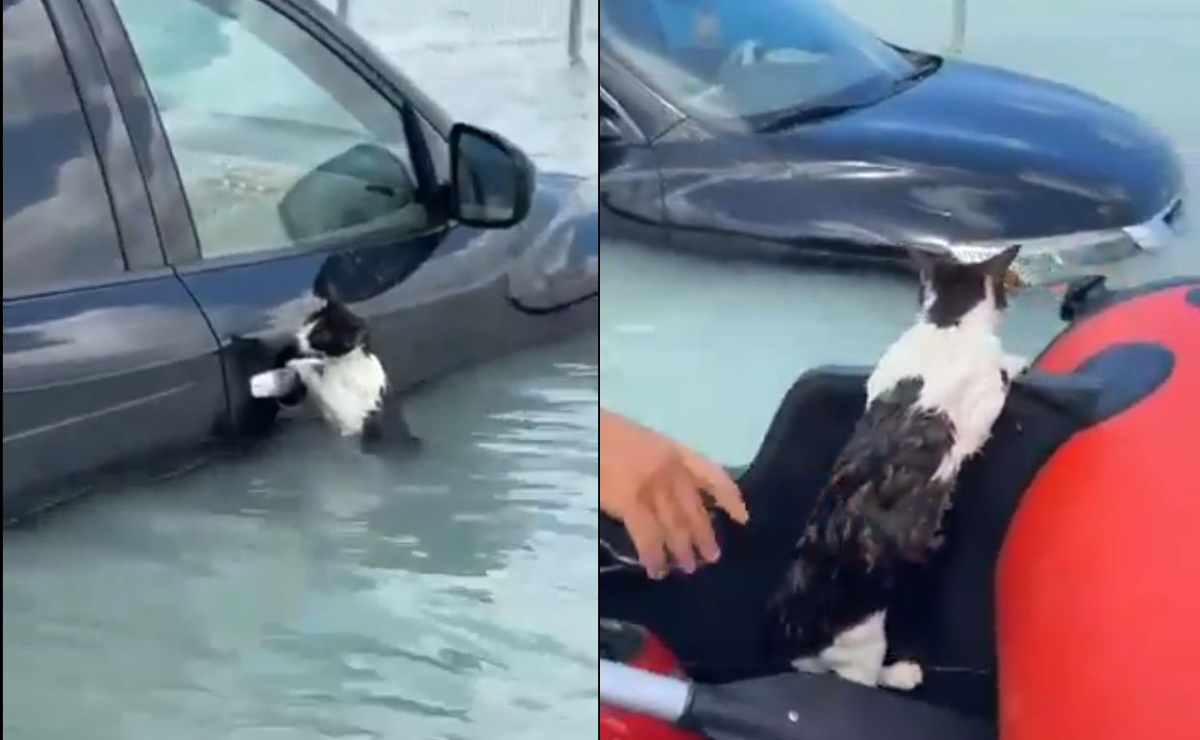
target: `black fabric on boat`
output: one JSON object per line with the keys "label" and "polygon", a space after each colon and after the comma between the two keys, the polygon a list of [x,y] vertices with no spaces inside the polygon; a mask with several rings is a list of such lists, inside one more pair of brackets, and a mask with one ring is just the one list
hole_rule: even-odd
{"label": "black fabric on boat", "polygon": [[[617,570],[601,575],[600,616],[648,626],[676,653],[690,676],[702,681],[720,683],[785,671],[790,657],[762,655],[765,604],[790,565],[791,551],[817,495],[863,408],[868,368],[820,368],[802,375],[785,397],[754,460],[739,481],[752,516],[749,525],[740,528],[721,515],[716,518],[723,559],[688,576],[677,575],[654,583],[635,569]],[[888,632],[893,654],[922,661],[926,682],[903,701],[917,699],[988,719],[995,715],[994,568],[1007,527],[1024,490],[1045,461],[1073,432],[1090,424],[1101,379],[1030,373],[1017,380],[985,451],[962,470],[954,509],[948,514],[946,546],[931,566],[909,580],[902,600],[889,610]],[[607,548],[633,558],[632,548],[621,524],[602,517],[601,536]],[[843,711],[871,711],[868,705]]]}
{"label": "black fabric on boat", "polygon": [[[1175,355],[1170,349],[1157,343],[1143,342],[1131,342],[1112,345],[1086,359],[1075,368],[1075,373],[1085,376],[1094,376],[1101,380],[1102,389],[1093,413],[1094,422],[1099,422],[1117,415],[1134,406],[1169,380],[1175,365]],[[1120,378],[1122,382],[1103,382],[1110,378]]]}
{"label": "black fabric on boat", "polygon": [[900,695],[829,677],[791,673],[715,686],[695,687],[683,724],[700,731],[709,740],[993,740],[998,735],[993,723],[908,699]]}
{"label": "black fabric on boat", "polygon": [[618,621],[601,619],[599,625],[599,646],[601,659],[627,664],[631,663],[644,648],[647,636],[644,628],[640,626]]}

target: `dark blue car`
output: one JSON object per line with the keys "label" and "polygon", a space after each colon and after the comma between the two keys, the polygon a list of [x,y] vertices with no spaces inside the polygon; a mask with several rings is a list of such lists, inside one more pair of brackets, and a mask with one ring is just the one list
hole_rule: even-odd
{"label": "dark blue car", "polygon": [[3,12],[4,118],[4,518],[9,521],[80,492],[97,472],[166,460],[217,440],[259,436],[274,422],[272,403],[250,399],[247,379],[271,364],[302,318],[324,299],[341,300],[369,321],[375,346],[396,386],[407,387],[463,365],[597,325],[595,183],[537,172],[522,153],[498,135],[450,120],[436,103],[313,0],[5,0]]}
{"label": "dark blue car", "polygon": [[1017,269],[1028,282],[1057,282],[1170,244],[1181,222],[1185,186],[1180,161],[1167,138],[1135,115],[1077,89],[995,68],[903,48],[884,42],[820,0],[600,0],[601,151],[601,237],[728,257],[788,258],[890,263],[901,257],[906,243],[945,248],[972,260],[1019,241],[1024,247]]}

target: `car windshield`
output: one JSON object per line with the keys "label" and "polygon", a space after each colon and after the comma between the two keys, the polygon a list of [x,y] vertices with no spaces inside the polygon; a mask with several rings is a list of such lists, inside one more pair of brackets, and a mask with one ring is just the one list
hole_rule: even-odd
{"label": "car windshield", "polygon": [[812,110],[869,104],[887,96],[920,71],[920,66],[821,0],[601,0],[600,33],[603,48],[674,105],[699,118],[743,121],[756,128],[783,115]]}

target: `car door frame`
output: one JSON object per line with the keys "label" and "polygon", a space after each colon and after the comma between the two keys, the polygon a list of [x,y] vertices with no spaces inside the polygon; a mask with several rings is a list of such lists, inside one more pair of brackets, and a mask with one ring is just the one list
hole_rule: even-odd
{"label": "car door frame", "polygon": [[[571,326],[587,312],[571,311],[568,324],[525,313],[514,306],[509,282],[511,269],[518,264],[508,238],[493,238],[483,230],[445,216],[426,234],[444,237],[415,272],[381,294],[365,300],[366,316],[394,390],[399,392],[445,373],[563,333],[558,326]],[[165,129],[118,10],[112,0],[76,0],[84,4],[96,32],[120,37],[123,42],[106,49],[109,67],[125,70],[121,94],[130,112],[146,122],[148,132],[145,157],[156,161],[165,181],[150,191],[156,210],[164,214],[160,221],[168,264],[183,278],[208,316],[222,349],[231,432],[258,434],[269,422],[259,425],[254,400],[247,398],[247,387],[235,379],[279,360],[279,343],[292,335],[282,327],[304,317],[292,313],[295,303],[270,316],[245,314],[231,319],[217,313],[222,310],[204,283],[219,270],[251,270],[272,264],[332,257],[385,240],[371,234],[351,242],[340,238],[219,257],[202,257],[182,178],[169,148]],[[315,0],[259,0],[322,46],[400,114],[406,114],[405,137],[415,175],[447,194],[451,184],[449,137],[455,122],[438,104],[371,45]],[[452,352],[443,349],[447,335],[458,339]]]}
{"label": "car door frame", "polygon": [[682,113],[665,101],[602,48],[598,76],[600,99],[611,107],[619,118],[618,125],[630,138],[619,160],[612,162],[601,161],[602,167],[600,177],[601,231],[605,239],[629,242],[652,247],[667,246],[671,242],[672,232],[667,218],[663,175],[655,146],[656,140],[687,119]]}
{"label": "car door frame", "polygon": [[[120,305],[131,294],[156,300],[156,305],[182,309],[173,328],[184,331],[182,343],[164,363],[161,358],[131,362],[121,354],[109,364],[119,369],[59,378],[51,362],[51,379],[43,385],[5,387],[5,395],[31,393],[65,395],[76,400],[51,402],[44,421],[5,435],[5,446],[51,434],[42,445],[83,463],[43,474],[14,473],[12,491],[6,474],[5,522],[87,491],[95,472],[129,472],[143,462],[152,470],[177,463],[176,453],[187,454],[202,444],[226,411],[227,401],[216,355],[217,343],[203,312],[167,264],[142,165],[134,146],[135,135],[129,126],[101,52],[101,40],[94,35],[78,0],[39,0],[53,32],[45,43],[54,45],[75,90],[77,105],[95,153],[101,185],[106,192],[124,270],[88,278],[74,278],[5,291],[5,313],[29,302],[71,302],[79,298],[89,311]],[[101,424],[100,430],[125,429],[119,440],[71,453],[72,448],[84,442],[79,424]],[[182,411],[190,416],[166,438],[146,421]],[[163,454],[149,461],[137,453],[152,447]],[[92,395],[97,384],[115,395]],[[162,382],[146,387],[147,372]],[[92,427],[91,437],[106,436]],[[94,301],[85,297],[100,294]]]}
{"label": "car door frame", "polygon": [[648,86],[631,70],[602,46],[599,57],[598,79],[600,90],[618,104],[648,143],[652,143],[673,127],[686,120],[687,115]]}
{"label": "car door frame", "polygon": [[[170,148],[166,130],[132,43],[127,39],[124,24],[113,0],[79,0],[99,38],[119,35],[126,43],[102,48],[109,69],[119,71],[120,82],[113,80],[127,117],[134,114],[145,119],[149,136],[134,139],[140,158],[153,164],[154,170],[165,174],[149,191],[158,221],[167,263],[178,271],[221,269],[241,264],[260,263],[307,252],[334,252],[344,245],[341,237],[301,245],[289,244],[272,249],[256,250],[218,257],[203,257],[197,229],[191,213],[183,181]],[[442,184],[428,137],[431,131],[446,143],[453,122],[428,96],[360,39],[338,27],[337,17],[320,5],[299,0],[257,0],[294,23],[378,92],[398,113],[410,120],[403,120],[407,146],[419,185],[426,193]],[[433,228],[449,228],[452,224],[447,218]]]}
{"label": "car door frame", "polygon": [[[120,70],[118,91],[127,115],[144,121],[148,131],[141,141],[141,156],[163,175],[150,190],[169,268],[185,283],[206,315],[219,345],[227,400],[225,433],[235,437],[258,436],[271,425],[276,412],[252,401],[237,378],[270,367],[283,335],[276,337],[254,324],[254,312],[233,320],[240,325],[234,330],[212,311],[221,309],[204,296],[194,279],[211,278],[221,270],[262,269],[274,263],[329,257],[357,249],[383,247],[396,241],[396,233],[389,230],[357,235],[350,239],[343,235],[220,256],[204,257],[182,177],[169,144],[168,133],[114,0],[76,0],[85,6],[89,19],[99,36],[119,36],[123,42],[104,47],[108,68]],[[434,221],[423,235],[404,234],[404,238],[444,239],[457,225],[441,208],[440,198],[449,186],[449,135],[453,121],[423,92],[322,6],[305,0],[257,0],[305,33],[372,88],[401,118],[413,173],[434,214]]]}
{"label": "car door frame", "polygon": [[[38,289],[5,296],[5,300],[22,299],[44,294],[97,287],[170,274],[156,223],[140,156],[136,153],[135,139],[122,110],[115,85],[108,74],[98,38],[93,37],[79,0],[42,0],[56,34],[60,52],[77,87],[81,110],[91,130],[101,174],[107,188],[119,237],[118,244],[125,259],[125,272],[92,279],[65,281],[47,289]],[[103,142],[95,134],[97,122],[106,119],[113,129]]]}

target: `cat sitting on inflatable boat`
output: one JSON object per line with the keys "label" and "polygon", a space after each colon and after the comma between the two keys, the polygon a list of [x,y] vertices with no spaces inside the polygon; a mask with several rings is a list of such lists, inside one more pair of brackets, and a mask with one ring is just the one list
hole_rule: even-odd
{"label": "cat sitting on inflatable boat", "polygon": [[1025,369],[1027,362],[1003,351],[997,332],[1004,309],[1011,266],[1020,248],[1015,245],[982,262],[967,265],[948,256],[910,248],[910,256],[919,268],[921,305],[917,321],[887,349],[867,381],[867,406],[819,497],[801,538],[794,547],[795,561],[768,609],[774,624],[772,650],[799,657],[792,666],[803,672],[832,672],[859,684],[909,690],[923,682],[922,666],[913,661],[899,661],[886,666],[885,616],[901,570],[926,563],[940,546],[942,517],[952,502],[956,479],[963,462],[982,449],[1003,407],[1012,377]]}

